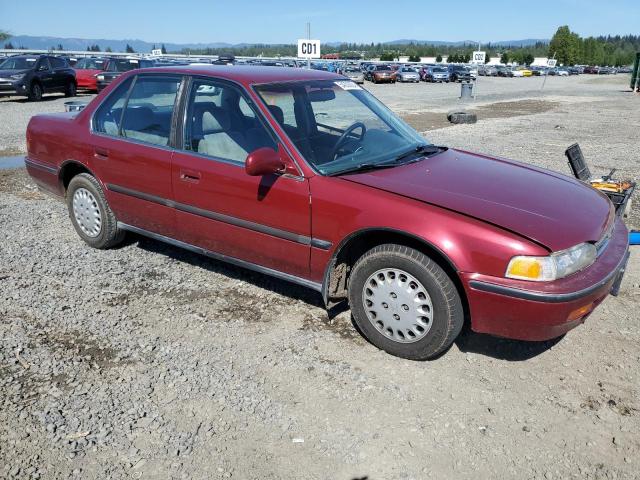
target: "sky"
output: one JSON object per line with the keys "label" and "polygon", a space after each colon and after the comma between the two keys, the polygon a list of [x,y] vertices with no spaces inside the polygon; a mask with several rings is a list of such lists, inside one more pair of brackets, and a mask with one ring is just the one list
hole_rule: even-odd
{"label": "sky", "polygon": [[383,2],[376,1],[322,0],[127,0],[111,0],[94,2],[61,0],[28,0],[28,8],[18,0],[0,0],[0,29],[18,35],[116,39],[138,39],[152,42],[191,43],[219,42],[238,43],[295,43],[297,39],[305,37],[306,22],[311,22],[311,37],[326,42],[380,42],[405,39],[456,41],[471,40],[483,42],[532,38],[550,38],[558,26],[566,24],[582,36],[606,34],[640,34],[640,2],[636,0],[484,0],[394,0]]}

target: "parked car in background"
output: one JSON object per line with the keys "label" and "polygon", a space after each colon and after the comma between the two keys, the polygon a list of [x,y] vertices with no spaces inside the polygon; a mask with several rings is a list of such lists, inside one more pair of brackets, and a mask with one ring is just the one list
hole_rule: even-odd
{"label": "parked car in background", "polygon": [[632,67],[628,66],[621,66],[623,67],[618,67],[617,70],[618,73],[632,73]]}
{"label": "parked car in background", "polygon": [[108,58],[104,71],[96,75],[97,92],[100,92],[110,84],[114,80],[120,76],[125,72],[135,69],[153,67],[155,63],[151,60],[134,58],[117,58]]}
{"label": "parked car in background", "polygon": [[583,70],[581,67],[574,66],[566,68],[570,76],[571,75],[577,75],[581,74]]}
{"label": "parked car in background", "polygon": [[480,65],[478,68],[478,75],[483,76],[498,76],[498,71],[497,66],[493,65]]}
{"label": "parked car in background", "polygon": [[596,66],[587,66],[583,68],[583,73],[588,74],[598,74],[600,69],[600,67]]}
{"label": "parked car in background", "polygon": [[50,55],[15,55],[7,58],[0,63],[0,94],[20,96],[24,96],[33,101],[40,101],[43,95],[49,93],[64,93],[68,98],[76,95],[77,87],[75,73],[64,58]]}
{"label": "parked car in background", "polygon": [[514,76],[512,71],[509,67],[500,65],[496,67],[497,76],[502,77],[512,77]]}
{"label": "parked car in background", "polygon": [[448,70],[450,79],[450,81],[455,82],[461,82],[466,81],[468,82],[472,80],[471,74],[466,66],[462,65],[452,64],[448,66]]}
{"label": "parked car in background", "polygon": [[[103,249],[119,245],[129,231],[319,291],[326,305],[347,301],[357,328],[372,344],[396,356],[417,360],[433,358],[449,349],[467,321],[474,331],[523,340],[546,340],[561,336],[584,321],[621,281],[629,253],[627,229],[606,196],[574,178],[523,163],[433,145],[361,87],[345,88],[344,77],[321,70],[186,66],[131,71],[120,77],[107,96],[98,96],[80,113],[35,115],[28,124],[26,168],[36,184],[66,201],[70,220],[80,239],[93,248]],[[55,249],[57,236],[39,239]],[[92,254],[75,259],[93,267]]]}
{"label": "parked car in background", "polygon": [[469,72],[472,79],[473,80],[475,80],[477,78],[478,74],[478,66],[474,65],[469,65],[471,66],[466,66],[466,67]]}
{"label": "parked car in background", "polygon": [[449,83],[450,79],[448,69],[445,67],[437,66],[427,67],[423,76],[423,80],[427,82],[440,83]]}
{"label": "parked car in background", "polygon": [[359,84],[363,84],[364,82],[364,73],[360,70],[356,68],[352,67],[348,67],[344,69],[343,74],[346,77]]}
{"label": "parked car in background", "polygon": [[524,72],[518,68],[516,67],[510,67],[511,75],[513,77],[524,77]]}
{"label": "parked car in background", "polygon": [[533,71],[528,68],[524,67],[518,67],[517,69],[521,72],[523,77],[529,77],[533,75]]}
{"label": "parked car in background", "polygon": [[78,89],[94,92],[98,92],[97,81],[97,75],[105,69],[107,62],[106,58],[94,57],[87,57],[79,60],[74,67]]}
{"label": "parked car in background", "polygon": [[397,70],[396,75],[397,81],[402,82],[409,82],[418,83],[420,80],[420,76],[418,72],[415,68],[411,67],[401,67]]}
{"label": "parked car in background", "polygon": [[371,82],[376,83],[395,83],[397,73],[388,66],[386,65],[372,65],[368,71],[368,78]]}

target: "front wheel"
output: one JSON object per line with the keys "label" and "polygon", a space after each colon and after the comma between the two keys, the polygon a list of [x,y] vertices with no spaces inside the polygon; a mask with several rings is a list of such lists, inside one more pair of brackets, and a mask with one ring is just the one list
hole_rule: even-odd
{"label": "front wheel", "polygon": [[99,249],[105,249],[116,245],[124,239],[125,232],[117,227],[117,222],[114,212],[110,209],[100,183],[94,177],[87,173],[82,173],[72,178],[67,189],[66,200],[69,213],[73,226],[80,237],[90,246]]}
{"label": "front wheel", "polygon": [[28,99],[31,101],[40,101],[42,98],[43,92],[42,88],[40,84],[36,82],[34,82],[31,86],[30,91],[29,89]]}
{"label": "front wheel", "polygon": [[65,97],[75,97],[77,92],[77,88],[75,82],[69,82],[66,87],[65,90]]}
{"label": "front wheel", "polygon": [[393,244],[385,244],[376,247],[364,254],[356,263],[349,281],[349,301],[354,320],[359,329],[372,344],[395,356],[413,360],[424,360],[432,358],[449,348],[461,330],[464,320],[462,302],[454,283],[441,267],[423,253],[405,246]]}

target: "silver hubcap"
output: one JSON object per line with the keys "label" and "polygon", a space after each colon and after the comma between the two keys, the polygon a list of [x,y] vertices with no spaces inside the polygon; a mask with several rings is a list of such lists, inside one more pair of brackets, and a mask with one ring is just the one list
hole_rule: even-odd
{"label": "silver hubcap", "polygon": [[430,296],[422,284],[410,274],[402,270],[389,268],[379,270],[369,276],[363,288],[363,304],[368,318],[373,326],[389,339],[401,343],[412,343],[421,339],[430,331],[433,321],[433,308]]}
{"label": "silver hubcap", "polygon": [[73,198],[73,209],[75,220],[82,231],[89,237],[95,237],[100,234],[102,221],[101,214],[97,201],[91,192],[84,188],[80,188],[75,191]]}

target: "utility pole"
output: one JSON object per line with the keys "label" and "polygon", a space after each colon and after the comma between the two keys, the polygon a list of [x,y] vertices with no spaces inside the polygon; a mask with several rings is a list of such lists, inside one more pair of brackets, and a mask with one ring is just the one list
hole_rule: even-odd
{"label": "utility pole", "polygon": [[[306,26],[307,32],[307,39],[309,40],[311,39],[310,28],[310,22],[307,22]],[[310,69],[310,58],[307,58],[307,69]]]}
{"label": "utility pole", "polygon": [[[545,73],[542,86],[541,87],[541,91],[543,90],[545,85],[549,70],[548,63],[547,61],[547,68],[545,71]],[[552,58],[555,59],[556,55],[556,53],[555,51]]]}

